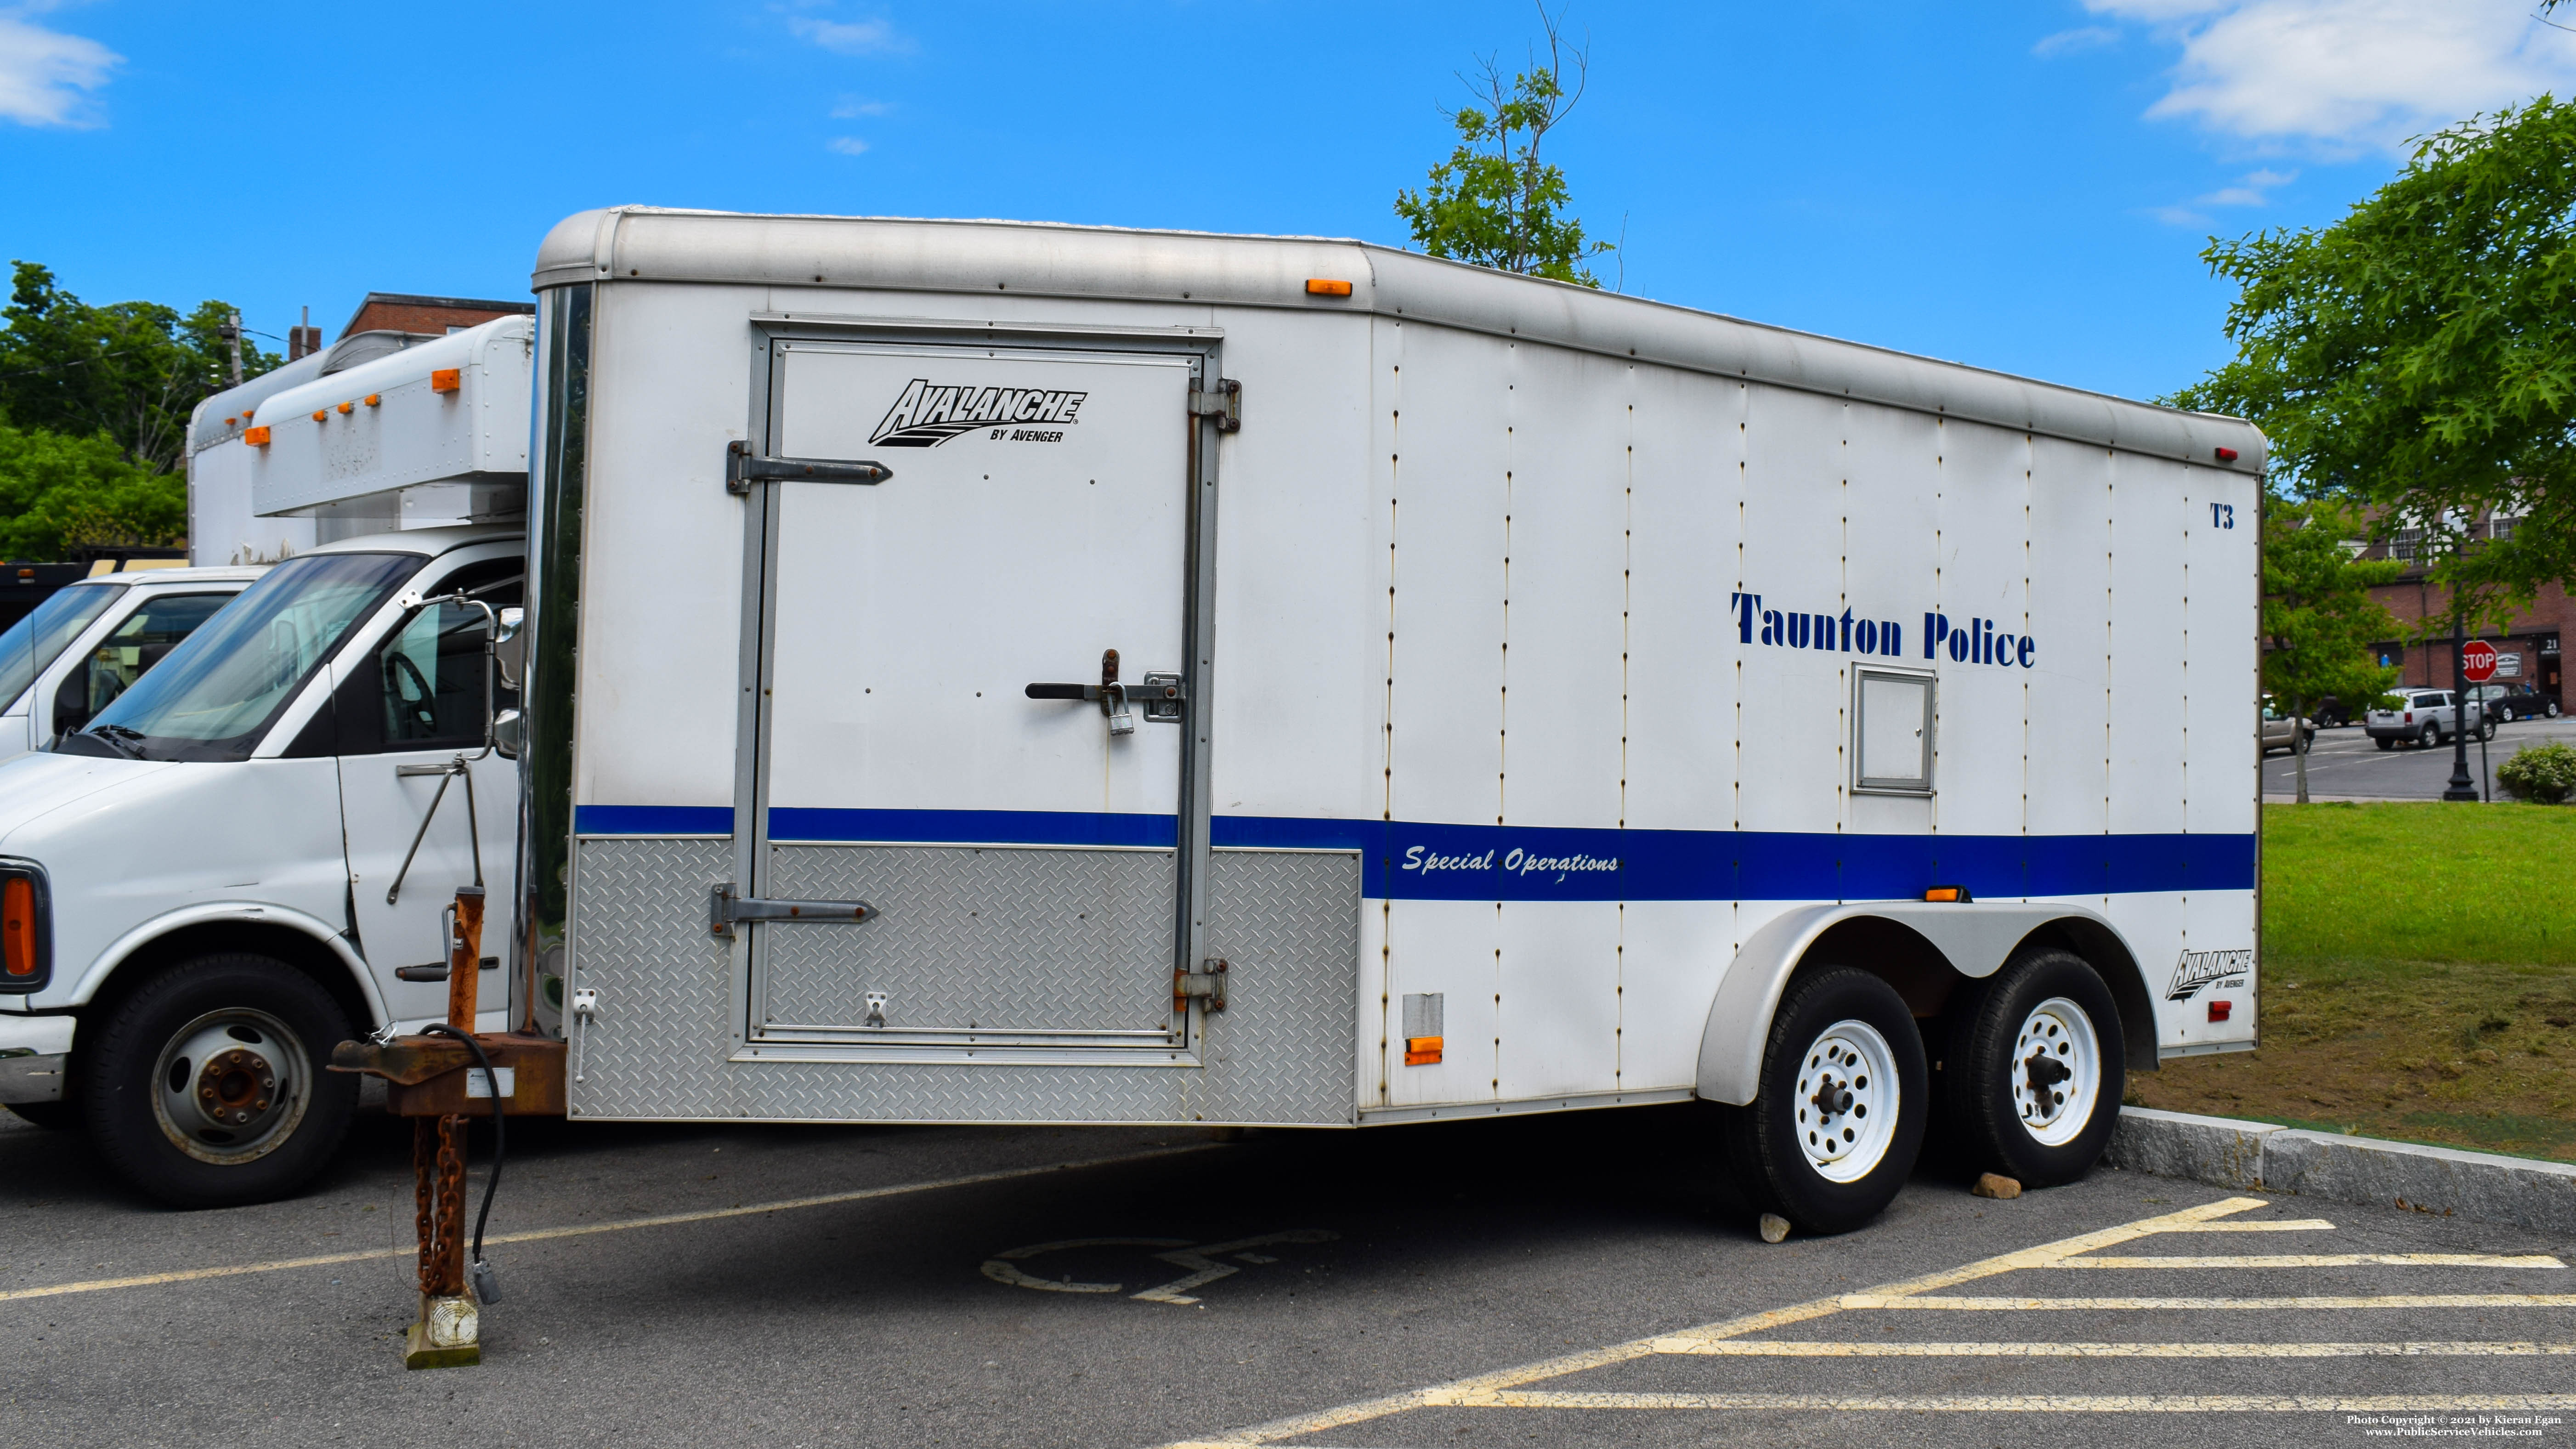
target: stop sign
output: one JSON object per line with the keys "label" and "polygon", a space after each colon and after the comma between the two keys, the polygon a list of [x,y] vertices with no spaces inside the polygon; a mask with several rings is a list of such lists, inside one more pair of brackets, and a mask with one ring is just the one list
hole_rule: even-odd
{"label": "stop sign", "polygon": [[2491,679],[2497,667],[2498,653],[2492,645],[2483,641],[2469,641],[2462,648],[2463,674],[2472,683],[2483,683]]}

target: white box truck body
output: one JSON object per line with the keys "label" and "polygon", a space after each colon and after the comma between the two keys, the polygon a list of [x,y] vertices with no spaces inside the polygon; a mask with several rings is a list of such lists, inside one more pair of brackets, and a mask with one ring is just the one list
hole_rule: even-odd
{"label": "white box truck body", "polygon": [[[1028,226],[616,210],[567,219],[541,249],[524,925],[548,1003],[568,1003],[576,1118],[1359,1124],[1700,1098],[1731,1104],[1756,1157],[1826,1122],[1806,1167],[1829,1197],[1911,1154],[1958,1022],[2011,1007],[1984,1104],[2089,1165],[2128,1067],[2252,1044],[2256,899],[2256,520],[2264,442],[2252,427],[1357,243]],[[2098,985],[2031,996],[2067,960]],[[1837,1216],[1790,1186],[1773,1196],[1817,1223]],[[651,560],[706,557],[678,581]]]}

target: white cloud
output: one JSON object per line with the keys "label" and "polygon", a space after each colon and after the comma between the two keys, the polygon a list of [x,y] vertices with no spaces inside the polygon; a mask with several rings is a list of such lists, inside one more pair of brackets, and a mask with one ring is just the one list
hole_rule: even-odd
{"label": "white cloud", "polygon": [[124,58],[94,40],[47,29],[28,22],[23,16],[52,8],[51,4],[33,4],[0,11],[0,118],[32,126],[96,126],[88,94],[107,83],[110,73]]}
{"label": "white cloud", "polygon": [[790,18],[789,24],[793,33],[823,49],[846,55],[906,52],[912,48],[909,40],[896,32],[891,23],[883,20],[839,21],[807,16]]}
{"label": "white cloud", "polygon": [[843,136],[830,139],[826,144],[828,149],[839,154],[855,156],[867,152],[869,147],[867,142],[859,138]]}
{"label": "white cloud", "polygon": [[2187,204],[2151,208],[2148,214],[2169,225],[2203,227],[2213,224],[2207,209],[2231,207],[2257,207],[2269,204],[2270,192],[2295,180],[2298,172],[2281,172],[2264,167],[2239,178],[2236,183],[2199,196]]}
{"label": "white cloud", "polygon": [[2092,26],[2063,31],[2044,37],[2032,47],[2033,53],[2043,59],[2097,48],[2115,43],[2120,39],[2121,32],[2112,27]]}
{"label": "white cloud", "polygon": [[828,113],[834,119],[844,119],[881,116],[893,111],[893,105],[888,102],[868,100],[853,96],[843,96]]}
{"label": "white cloud", "polygon": [[2219,134],[2268,147],[2303,146],[2332,154],[2402,146],[2407,139],[2545,91],[2576,88],[2576,35],[2536,20],[2530,0],[2085,0],[2095,14],[2146,24],[2182,50],[2169,91],[2146,111],[2149,117],[2187,119]]}

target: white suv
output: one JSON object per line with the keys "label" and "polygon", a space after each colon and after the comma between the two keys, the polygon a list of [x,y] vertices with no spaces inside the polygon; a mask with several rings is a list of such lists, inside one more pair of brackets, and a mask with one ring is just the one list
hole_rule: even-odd
{"label": "white suv", "polygon": [[[2403,692],[2398,709],[2372,709],[2365,717],[2365,731],[2382,750],[2392,749],[2401,741],[2411,741],[2428,749],[2449,740],[2459,729],[2453,692],[2446,690],[2415,690]],[[2468,703],[2470,726],[2480,739],[2491,739],[2495,728],[2475,699]]]}

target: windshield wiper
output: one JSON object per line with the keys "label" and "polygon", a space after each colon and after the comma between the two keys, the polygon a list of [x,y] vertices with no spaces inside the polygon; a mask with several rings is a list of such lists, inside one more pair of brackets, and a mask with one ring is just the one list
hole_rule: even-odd
{"label": "windshield wiper", "polygon": [[110,723],[93,726],[81,732],[106,743],[127,758],[139,760],[144,758],[140,744],[147,736],[130,728]]}

